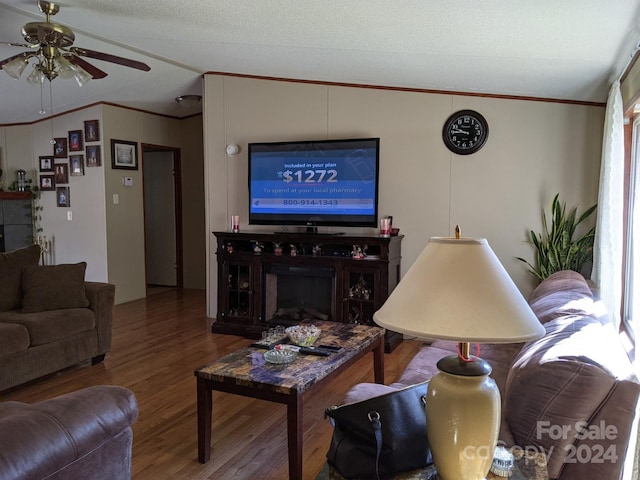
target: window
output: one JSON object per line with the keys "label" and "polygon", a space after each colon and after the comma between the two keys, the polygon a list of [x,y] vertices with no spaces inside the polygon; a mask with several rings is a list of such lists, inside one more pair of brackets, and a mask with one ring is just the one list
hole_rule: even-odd
{"label": "window", "polygon": [[[625,274],[624,305],[623,317],[628,332],[634,342],[640,341],[640,116],[636,116],[633,122],[630,162],[628,181],[628,210],[626,230]],[[640,362],[640,355],[636,351],[635,359],[637,366]]]}

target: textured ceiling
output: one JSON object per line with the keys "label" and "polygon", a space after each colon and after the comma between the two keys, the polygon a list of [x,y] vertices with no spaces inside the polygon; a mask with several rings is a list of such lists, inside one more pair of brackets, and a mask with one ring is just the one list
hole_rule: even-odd
{"label": "textured ceiling", "polygon": [[[72,28],[76,35],[75,45],[144,61],[152,67],[147,73],[99,61],[90,61],[110,75],[106,79],[94,80],[79,89],[72,80],[57,79],[52,82],[54,114],[101,100],[170,115],[183,116],[193,113],[178,107],[172,99],[180,94],[201,93],[201,74],[210,71],[364,84],[600,102],[605,102],[611,80],[621,72],[640,39],[640,0],[509,0],[490,0],[458,2],[447,0],[222,0],[196,1],[66,0],[53,20]],[[37,121],[40,107],[40,89],[0,72],[0,124]],[[0,2],[0,42],[23,42],[19,30],[25,22],[44,19],[33,0],[7,0]],[[1,45],[0,60],[20,52],[20,48]],[[49,102],[46,88],[45,103]]]}

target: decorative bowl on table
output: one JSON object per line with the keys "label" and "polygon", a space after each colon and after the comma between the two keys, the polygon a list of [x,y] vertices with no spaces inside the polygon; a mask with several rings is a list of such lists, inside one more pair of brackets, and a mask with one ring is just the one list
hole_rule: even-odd
{"label": "decorative bowl on table", "polygon": [[272,349],[274,350],[269,350],[264,353],[264,357],[267,362],[275,364],[287,364],[292,362],[296,358],[297,352],[289,349]]}
{"label": "decorative bowl on table", "polygon": [[285,332],[288,336],[291,342],[299,346],[306,347],[311,346],[318,338],[321,332],[319,327],[312,325],[298,325],[286,328]]}

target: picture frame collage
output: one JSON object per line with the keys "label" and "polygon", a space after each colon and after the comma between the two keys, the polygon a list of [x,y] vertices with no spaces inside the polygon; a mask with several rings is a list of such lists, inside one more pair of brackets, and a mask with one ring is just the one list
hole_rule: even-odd
{"label": "picture frame collage", "polygon": [[102,166],[101,144],[96,142],[100,142],[99,120],[84,121],[84,129],[72,130],[68,131],[67,137],[58,137],[54,139],[52,155],[39,156],[38,168],[39,174],[39,187],[41,191],[54,191],[56,195],[56,206],[70,208],[70,190],[69,179],[73,176],[85,176],[85,168],[98,167]]}

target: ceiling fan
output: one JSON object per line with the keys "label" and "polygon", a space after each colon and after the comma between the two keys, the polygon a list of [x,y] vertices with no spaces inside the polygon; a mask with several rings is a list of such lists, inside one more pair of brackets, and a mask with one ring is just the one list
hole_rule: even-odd
{"label": "ceiling fan", "polygon": [[30,51],[20,53],[0,61],[0,67],[12,77],[18,79],[28,64],[31,58],[35,58],[34,70],[27,79],[31,84],[42,85],[46,78],[50,81],[59,76],[63,78],[74,78],[81,87],[90,79],[98,79],[106,77],[107,73],[86,61],[83,57],[109,62],[144,71],[149,71],[150,67],[144,63],[118,56],[73,46],[75,36],[72,30],[62,25],[51,22],[51,17],[59,12],[59,8],[57,4],[43,0],[38,0],[37,4],[40,10],[46,17],[44,22],[30,22],[22,27],[22,34],[27,44],[8,42],[0,42],[9,46],[29,48]]}

